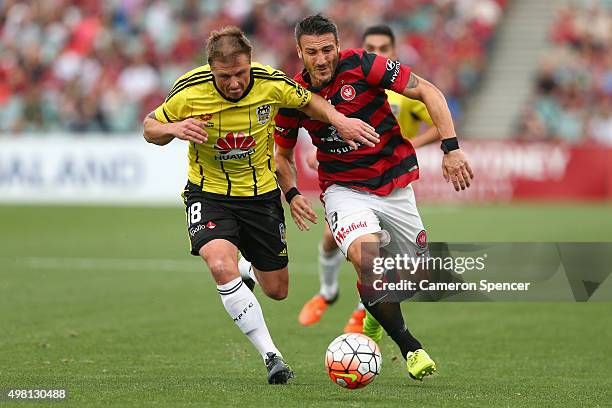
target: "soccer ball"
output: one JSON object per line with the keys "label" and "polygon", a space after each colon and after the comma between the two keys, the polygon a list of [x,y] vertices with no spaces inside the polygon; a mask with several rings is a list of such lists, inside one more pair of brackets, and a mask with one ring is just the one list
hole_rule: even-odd
{"label": "soccer ball", "polygon": [[329,376],[333,382],[344,388],[353,389],[362,388],[373,381],[380,372],[382,359],[379,347],[373,340],[363,334],[349,333],[338,337],[331,342],[327,349],[325,359],[325,363]]}

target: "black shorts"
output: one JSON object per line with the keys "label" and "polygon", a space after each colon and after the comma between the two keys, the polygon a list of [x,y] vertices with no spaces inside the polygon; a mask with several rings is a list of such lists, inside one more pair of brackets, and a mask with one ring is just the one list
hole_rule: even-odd
{"label": "black shorts", "polygon": [[253,198],[243,198],[229,197],[203,192],[200,187],[189,182],[186,187],[183,196],[187,214],[188,233],[191,243],[191,254],[199,256],[199,251],[205,244],[214,239],[224,239],[233,243],[240,251],[245,258],[251,262],[254,267],[261,271],[270,271],[284,268],[288,262],[284,213],[280,198],[280,191],[276,190]]}

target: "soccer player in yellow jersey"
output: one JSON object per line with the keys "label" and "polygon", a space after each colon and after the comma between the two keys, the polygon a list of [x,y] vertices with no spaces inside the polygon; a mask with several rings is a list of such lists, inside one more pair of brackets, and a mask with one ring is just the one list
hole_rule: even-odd
{"label": "soccer player in yellow jersey", "polygon": [[[338,293],[338,274],[344,258],[335,241],[327,224],[319,248],[320,291],[304,305],[298,317],[300,323],[307,326],[318,322],[329,305],[336,300]],[[440,140],[437,130],[423,102],[407,98],[390,90],[386,90],[388,101],[394,114],[397,118],[404,138],[409,139],[415,148]],[[397,60],[394,35],[391,29],[385,25],[378,25],[367,28],[364,33],[362,47],[368,52],[377,54],[393,60]],[[362,333],[366,310],[360,302],[353,312],[344,328],[345,333],[355,332]],[[316,150],[308,158],[309,166],[316,170]],[[420,129],[423,122],[428,127],[419,135]]]}
{"label": "soccer player in yellow jersey", "polygon": [[[201,256],[210,269],[226,311],[262,356],[268,371],[268,383],[285,384],[294,374],[274,344],[266,326],[260,305],[250,289],[243,281],[258,282],[266,295],[277,300],[285,299],[288,291],[288,259],[283,211],[275,173],[274,150],[274,118],[279,108],[286,107],[298,109],[312,117],[332,124],[349,144],[362,143],[372,147],[379,137],[372,127],[357,119],[346,118],[322,98],[309,92],[281,72],[251,61],[251,44],[237,27],[227,27],[210,35],[207,46],[208,64],[190,71],[177,80],[164,102],[144,120],[144,137],[150,143],[164,145],[176,138],[189,142],[189,167],[188,182],[183,193],[192,254]],[[252,265],[242,277],[237,267],[238,250]],[[306,200],[299,195],[295,200]]]}

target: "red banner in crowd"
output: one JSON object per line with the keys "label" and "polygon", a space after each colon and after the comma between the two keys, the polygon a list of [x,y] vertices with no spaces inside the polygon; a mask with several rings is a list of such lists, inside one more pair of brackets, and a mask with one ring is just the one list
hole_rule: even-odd
{"label": "red banner in crowd", "polygon": [[[612,148],[591,145],[575,146],[559,143],[549,142],[485,141],[463,141],[461,144],[470,161],[475,177],[471,189],[457,193],[443,178],[441,168],[442,152],[436,144],[417,149],[417,154],[420,167],[420,180],[413,184],[419,201],[484,201],[537,200],[595,200],[612,199]],[[307,167],[306,159],[312,148],[311,144],[302,142],[299,147],[296,155],[299,175],[299,186],[301,191],[312,194],[319,194],[316,172]]]}

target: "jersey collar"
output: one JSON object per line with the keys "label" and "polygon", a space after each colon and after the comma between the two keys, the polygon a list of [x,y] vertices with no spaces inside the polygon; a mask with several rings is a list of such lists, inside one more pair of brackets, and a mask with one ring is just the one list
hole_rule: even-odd
{"label": "jersey collar", "polygon": [[253,71],[251,67],[250,74],[250,81],[245,91],[241,97],[239,98],[230,98],[225,96],[222,92],[217,86],[213,75],[213,84],[218,94],[226,100],[232,103],[236,103],[243,99],[248,95],[252,88],[254,84],[254,80]]}

